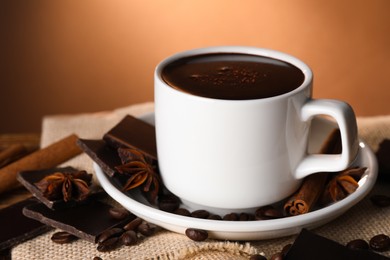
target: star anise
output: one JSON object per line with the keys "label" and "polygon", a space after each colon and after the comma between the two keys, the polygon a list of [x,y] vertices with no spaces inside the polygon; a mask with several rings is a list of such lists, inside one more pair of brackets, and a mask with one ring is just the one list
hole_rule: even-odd
{"label": "star anise", "polygon": [[358,182],[366,170],[368,168],[349,168],[337,174],[333,177],[331,179],[328,183],[322,196],[321,201],[324,205],[342,200],[350,194],[356,191],[359,186]]}
{"label": "star anise", "polygon": [[84,200],[89,194],[89,186],[91,185],[92,175],[93,174],[89,174],[85,171],[80,171],[76,172],[56,172],[43,178],[43,179],[36,183],[35,184],[47,199],[52,200],[59,200],[63,199],[66,203],[72,199],[79,201]]}
{"label": "star anise", "polygon": [[148,194],[147,198],[151,203],[155,203],[157,196],[159,192],[160,184],[160,180],[159,176],[157,172],[157,167],[155,163],[150,158],[146,156],[141,152],[135,149],[127,148],[119,148],[118,153],[123,164],[115,167],[118,172],[129,177],[123,187],[123,191],[128,191],[137,187],[143,186],[142,187],[143,192]]}

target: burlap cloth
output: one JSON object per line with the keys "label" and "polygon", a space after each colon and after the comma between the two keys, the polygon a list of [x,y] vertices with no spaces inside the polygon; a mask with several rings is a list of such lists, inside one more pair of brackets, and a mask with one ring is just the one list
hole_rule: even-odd
{"label": "burlap cloth", "polygon": [[[163,230],[155,235],[145,239],[136,246],[124,247],[108,253],[101,253],[96,250],[96,245],[86,241],[80,240],[69,244],[61,245],[53,243],[50,239],[53,231],[17,246],[12,251],[12,259],[93,259],[96,255],[104,259],[248,259],[250,255],[263,252],[269,259],[272,254],[280,251],[283,246],[294,241],[296,235],[277,239],[243,243],[224,241],[208,240],[204,242],[194,242],[183,235]],[[154,107],[153,103],[144,103],[106,112],[89,114],[48,116],[44,118],[43,123],[41,145],[43,147],[71,133],[76,133],[82,138],[93,138],[98,139],[118,122],[128,113],[136,116],[153,111]],[[353,239],[360,238],[368,240],[373,236],[382,233],[390,235],[390,207],[384,208],[379,208],[372,205],[368,196],[337,219],[312,231],[316,233],[344,244]],[[390,115],[381,117],[359,118],[358,121],[360,137],[376,152],[380,142],[385,138],[390,139]],[[83,154],[63,164],[73,166],[93,172],[91,159]],[[385,194],[390,195],[390,184],[377,182],[371,194]],[[384,253],[384,255],[390,256],[390,252]]]}

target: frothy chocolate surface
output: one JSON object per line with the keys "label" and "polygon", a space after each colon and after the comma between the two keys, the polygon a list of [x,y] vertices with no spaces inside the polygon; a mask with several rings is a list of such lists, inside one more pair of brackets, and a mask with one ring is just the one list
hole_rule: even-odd
{"label": "frothy chocolate surface", "polygon": [[276,96],[292,91],[301,85],[304,80],[304,75],[301,70],[291,64],[283,61],[261,56],[246,54],[224,53],[218,53],[214,54],[207,54],[187,57],[171,62],[163,68],[161,76],[166,83],[174,88],[194,95],[218,99],[238,100],[257,99],[266,98]]}

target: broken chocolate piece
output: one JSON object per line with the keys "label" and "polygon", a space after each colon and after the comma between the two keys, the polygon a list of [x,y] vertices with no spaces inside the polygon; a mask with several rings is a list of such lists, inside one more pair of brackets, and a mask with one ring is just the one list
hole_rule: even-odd
{"label": "broken chocolate piece", "polygon": [[117,151],[111,148],[102,140],[93,140],[79,139],[77,142],[78,146],[94,161],[97,163],[108,176],[113,177],[116,172],[115,166],[122,165],[121,161],[117,153]]}
{"label": "broken chocolate piece", "polygon": [[388,259],[387,257],[377,254],[368,250],[356,250],[350,249],[345,246],[326,238],[315,234],[305,229],[303,229],[300,233],[291,247],[288,251],[283,259],[285,260],[296,259],[304,259],[329,260],[360,259],[383,260]]}
{"label": "broken chocolate piece", "polygon": [[[56,199],[56,200],[46,197],[36,184],[44,178],[52,174],[57,172],[66,173],[79,172],[72,167],[66,167],[64,168],[55,168],[42,170],[26,171],[20,172],[17,177],[18,181],[26,188],[31,192],[33,196],[34,196],[48,207],[54,209],[62,208],[67,207],[72,207],[78,204],[87,202],[85,200],[81,201],[77,201],[73,199],[67,202],[61,199]],[[91,191],[91,195],[97,191]]]}
{"label": "broken chocolate piece", "polygon": [[22,209],[26,206],[37,203],[35,199],[30,198],[0,210],[0,225],[1,229],[0,236],[0,250],[8,249],[29,239],[33,238],[46,232],[52,228],[35,220],[25,217],[22,213]]}
{"label": "broken chocolate piece", "polygon": [[120,148],[122,147],[136,149],[142,152],[151,159],[156,162],[157,158],[157,153],[155,131],[155,127],[141,120],[129,115],[128,115],[114,127],[103,136],[103,140],[107,142],[107,144],[115,148]]}
{"label": "broken chocolate piece", "polygon": [[377,150],[376,155],[378,163],[378,179],[381,180],[386,181],[390,181],[390,159],[389,161],[390,155],[390,139],[385,139],[380,143],[378,151]]}
{"label": "broken chocolate piece", "polygon": [[99,201],[91,201],[90,203],[71,208],[52,210],[46,207],[44,204],[40,203],[29,205],[23,209],[23,214],[28,217],[32,218],[52,227],[60,229],[76,236],[94,243],[96,243],[98,236],[107,230],[108,230],[118,226],[123,226],[136,217],[130,213],[128,217],[120,220],[112,218],[110,212],[111,206]]}

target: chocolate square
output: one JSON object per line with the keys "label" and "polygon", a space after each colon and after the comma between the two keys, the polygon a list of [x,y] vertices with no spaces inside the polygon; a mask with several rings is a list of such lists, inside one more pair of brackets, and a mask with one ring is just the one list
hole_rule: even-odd
{"label": "chocolate square", "polygon": [[94,161],[97,163],[108,176],[112,177],[116,174],[115,166],[121,165],[122,163],[118,155],[117,151],[110,147],[102,140],[95,140],[79,139],[77,142],[78,146]]}
{"label": "chocolate square", "polygon": [[286,260],[304,259],[327,260],[331,259],[334,260],[356,259],[360,259],[383,260],[388,259],[387,257],[377,254],[368,250],[355,250],[347,248],[347,247],[327,238],[317,235],[305,229],[303,229],[300,233],[287,253],[283,259]]}
{"label": "chocolate square", "polygon": [[0,236],[0,250],[8,249],[27,240],[31,239],[48,231],[52,229],[51,227],[37,221],[24,216],[22,211],[25,206],[31,205],[37,203],[36,199],[30,198],[17,203],[8,207],[4,208],[0,210],[0,225],[1,229]]}
{"label": "chocolate square", "polygon": [[112,228],[125,225],[135,217],[131,214],[126,218],[119,220],[112,217],[109,212],[111,206],[105,203],[98,201],[91,201],[90,203],[71,208],[54,210],[47,208],[43,203],[37,203],[26,206],[23,210],[23,214],[28,217],[36,220],[49,226],[60,229],[81,238],[91,242],[96,243],[99,235],[105,231]]}
{"label": "chocolate square", "polygon": [[157,153],[156,142],[155,127],[141,120],[129,115],[127,115],[115,126],[103,136],[103,140],[109,145],[117,149],[121,147],[130,148],[139,150],[149,157],[154,161],[157,161]]}
{"label": "chocolate square", "polygon": [[43,195],[43,194],[35,184],[41,180],[45,177],[50,175],[56,172],[73,172],[77,170],[72,167],[67,167],[63,168],[56,168],[40,170],[28,171],[23,171],[18,173],[17,178],[20,183],[28,190],[32,193],[33,196],[43,203],[48,207],[53,209],[63,207],[67,207],[76,205],[75,201],[64,202],[63,200],[50,200]]}

